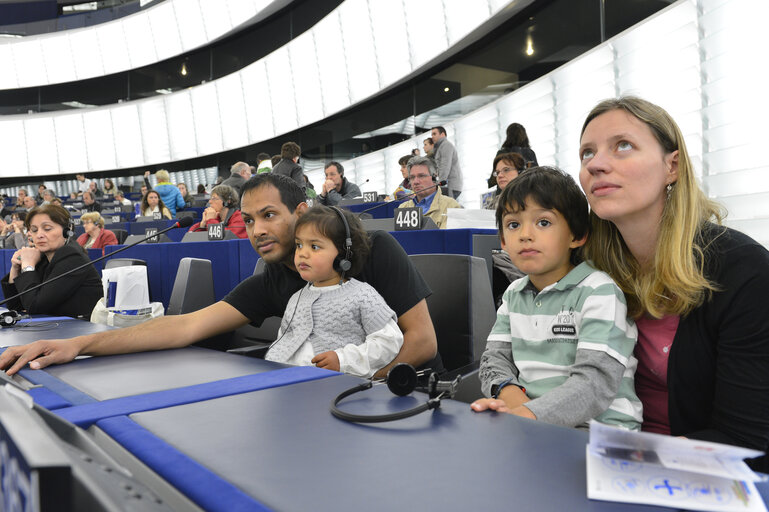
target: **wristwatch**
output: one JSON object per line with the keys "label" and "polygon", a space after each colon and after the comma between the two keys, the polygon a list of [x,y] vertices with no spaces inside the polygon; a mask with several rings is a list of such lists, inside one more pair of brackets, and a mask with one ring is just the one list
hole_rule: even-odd
{"label": "wristwatch", "polygon": [[34,271],[35,269],[35,267],[30,265],[25,267],[21,270],[21,273],[24,273],[30,271]]}
{"label": "wristwatch", "polygon": [[513,379],[511,378],[500,383],[492,385],[491,390],[491,396],[495,399],[499,398],[499,395],[503,388],[509,385],[514,385],[518,387],[522,390],[525,395],[526,389],[522,386],[519,385],[512,382]]}

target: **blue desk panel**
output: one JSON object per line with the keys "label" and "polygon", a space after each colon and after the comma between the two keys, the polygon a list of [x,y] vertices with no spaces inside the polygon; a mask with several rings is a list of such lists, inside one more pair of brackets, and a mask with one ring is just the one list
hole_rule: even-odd
{"label": "blue desk panel", "polygon": [[409,231],[397,231],[391,233],[408,254],[428,254],[433,253],[462,254],[473,255],[473,234],[496,234],[497,230],[481,229],[454,229],[452,230],[431,230]]}
{"label": "blue desk panel", "polygon": [[[193,257],[211,260],[214,283],[215,300],[219,300],[240,282],[240,245],[250,246],[249,241],[245,239],[210,242],[167,243],[153,244],[141,244],[133,247],[121,253],[119,257],[142,259],[147,262],[151,291],[151,300],[162,302],[164,306],[168,305],[180,260],[185,257]],[[107,253],[113,252],[117,248],[122,246],[111,246],[107,248]]]}
{"label": "blue desk panel", "polygon": [[[445,401],[440,409],[396,422],[367,425],[347,423],[329,414],[329,403],[339,392],[361,381],[353,377],[340,376],[131,415],[137,424],[272,510],[330,510],[504,510],[513,502],[518,510],[577,510],[650,512],[659,508],[593,501],[586,499],[585,432],[557,427],[504,414],[476,414],[464,403]],[[342,404],[349,412],[374,414],[409,408],[425,400],[423,396],[394,397],[384,385],[352,397]],[[157,456],[153,469],[164,474],[175,469]]]}

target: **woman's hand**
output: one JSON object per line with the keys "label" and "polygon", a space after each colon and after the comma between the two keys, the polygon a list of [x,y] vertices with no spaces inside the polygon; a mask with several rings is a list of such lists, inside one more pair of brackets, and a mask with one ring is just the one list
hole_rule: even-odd
{"label": "woman's hand", "polygon": [[218,219],[218,214],[214,208],[209,206],[202,212],[202,218],[200,224],[201,227],[205,227],[208,221]]}
{"label": "woman's hand", "polygon": [[41,252],[37,248],[25,247],[18,251],[21,262],[20,261],[20,265],[23,269],[29,266],[36,266],[39,262],[41,258]]}

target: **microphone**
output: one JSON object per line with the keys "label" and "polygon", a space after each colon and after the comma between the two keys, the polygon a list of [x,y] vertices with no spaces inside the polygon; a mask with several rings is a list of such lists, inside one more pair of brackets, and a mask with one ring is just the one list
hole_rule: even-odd
{"label": "microphone", "polygon": [[393,201],[385,202],[364,210],[360,212],[358,212],[358,216],[365,213],[375,210],[392,202],[399,201],[403,202],[414,197],[419,193],[424,192],[424,191],[447,185],[447,180],[442,180],[437,182],[436,182],[431,186],[417,192],[412,193],[404,196],[399,199],[394,199]]}
{"label": "microphone", "polygon": [[193,224],[193,220],[190,216],[185,216],[170,226],[153,234],[135,242],[125,246],[111,253],[85,263],[77,267],[59,275],[53,277],[45,281],[12,296],[0,301],[0,306],[6,303],[41,287],[73,273],[117,254],[149,239],[157,236],[178,227],[186,228]]}

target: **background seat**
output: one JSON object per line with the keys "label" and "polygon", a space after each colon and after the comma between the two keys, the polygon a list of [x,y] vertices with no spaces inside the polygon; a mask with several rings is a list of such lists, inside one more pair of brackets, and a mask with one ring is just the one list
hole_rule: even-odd
{"label": "background seat", "polygon": [[207,307],[215,302],[214,287],[211,260],[186,257],[180,260],[169,303],[166,311],[166,315],[176,315],[189,313]]}
{"label": "background seat", "polygon": [[123,229],[113,228],[115,229],[109,229],[115,234],[118,244],[124,244],[125,241],[128,236],[128,234],[127,230]]}
{"label": "background seat", "polygon": [[[131,244],[143,239],[147,236],[143,234],[132,234],[127,237],[124,241],[125,245]],[[151,243],[168,243],[173,241],[165,234],[159,234],[159,242],[148,242]],[[145,241],[144,243],[149,243]]]}
{"label": "background seat", "polygon": [[485,348],[486,339],[496,319],[496,315],[486,262],[481,258],[466,255],[450,254],[423,254],[409,256],[433,292],[426,300],[437,336],[438,350],[447,371],[454,370],[479,360]]}

